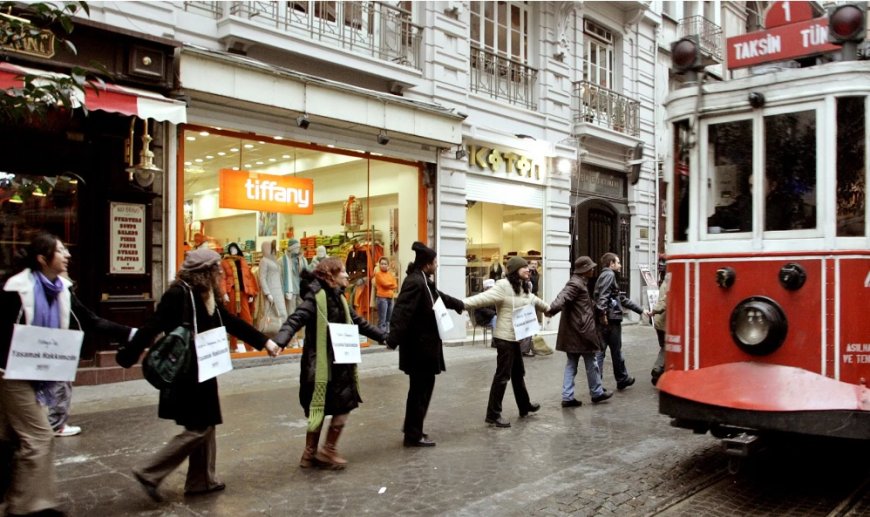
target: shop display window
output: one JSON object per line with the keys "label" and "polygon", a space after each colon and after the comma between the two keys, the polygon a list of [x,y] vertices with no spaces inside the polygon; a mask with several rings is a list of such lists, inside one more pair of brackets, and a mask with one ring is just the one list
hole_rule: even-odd
{"label": "shop display window", "polygon": [[[79,179],[71,175],[49,176],[30,174],[16,174],[0,171],[0,277],[4,278],[12,272],[15,265],[14,255],[20,248],[25,247],[38,232],[47,231],[56,235],[62,240],[67,248],[75,255],[79,239],[77,218],[79,197],[78,190]],[[71,269],[76,268],[77,261],[72,260]],[[71,276],[76,277],[75,273],[71,270]]]}
{"label": "shop display window", "polygon": [[[376,324],[377,316],[370,282],[380,256],[389,257],[397,278],[401,281],[406,266],[413,257],[410,244],[419,236],[420,168],[418,164],[395,160],[357,151],[292,143],[278,138],[237,133],[221,129],[186,126],[181,135],[183,163],[181,217],[181,238],[186,249],[204,245],[226,255],[230,243],[237,243],[256,280],[264,243],[275,241],[278,262],[286,269],[284,254],[298,244],[298,252],[311,269],[319,250],[344,261],[351,278],[347,296],[359,314]],[[251,314],[256,321],[258,311],[252,306]]]}
{"label": "shop display window", "polygon": [[543,211],[538,208],[530,208],[479,201],[467,201],[467,246],[466,295],[476,294],[483,290],[483,281],[490,278],[498,280],[506,275],[505,265],[511,256],[517,255],[523,257],[532,265],[537,265],[537,289],[539,296],[543,291],[543,257],[542,253],[543,233],[542,229]]}

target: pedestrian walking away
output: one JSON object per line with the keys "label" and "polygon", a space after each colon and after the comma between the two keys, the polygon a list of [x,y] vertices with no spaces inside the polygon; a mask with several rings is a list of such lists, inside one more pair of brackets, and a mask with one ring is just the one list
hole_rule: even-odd
{"label": "pedestrian walking away", "polygon": [[464,309],[462,302],[438,290],[432,276],[437,269],[437,252],[420,242],[413,242],[412,249],[415,253],[415,261],[408,266],[393,312],[387,344],[390,348],[399,350],[399,368],[410,378],[403,429],[405,447],[430,447],[436,445],[424,431],[424,423],[434,390],[435,376],[446,370],[441,338],[436,321],[435,304],[440,300],[446,308],[461,313]]}
{"label": "pedestrian walking away", "polygon": [[511,423],[502,416],[502,403],[508,382],[511,383],[520,417],[524,417],[539,410],[541,405],[531,402],[524,380],[525,370],[519,341],[515,332],[515,311],[530,305],[535,309],[546,312],[550,308],[548,304],[531,293],[528,264],[522,257],[514,256],[508,261],[506,269],[507,277],[496,282],[493,288],[462,300],[466,309],[471,310],[490,305],[495,305],[497,310],[496,325],[493,331],[492,347],[497,348],[497,364],[490,391],[485,420],[488,424],[502,428],[510,427]]}
{"label": "pedestrian walking away", "polygon": [[622,352],[622,323],[625,307],[640,315],[644,313],[643,309],[620,291],[616,275],[621,269],[621,263],[619,257],[614,253],[608,252],[603,255],[601,259],[602,270],[597,280],[593,296],[594,298],[604,347],[597,357],[599,371],[603,372],[603,368],[607,347],[611,352],[614,375],[617,382],[617,389],[622,390],[634,384],[635,380],[628,372]]}
{"label": "pedestrian walking away", "polygon": [[[331,256],[319,261],[313,272],[314,278],[309,278],[306,271],[300,281],[300,289],[304,296],[296,309],[283,324],[274,340],[283,348],[302,327],[306,328],[300,367],[299,399],[308,420],[305,446],[299,465],[303,468],[317,466],[336,470],[345,468],[348,461],[338,454],[337,443],[347,421],[349,413],[362,402],[359,392],[357,365],[337,363],[332,345],[332,338],[329,328],[334,324],[352,324],[357,326],[359,333],[380,342],[384,342],[384,334],[355,312],[344,297],[344,290],[349,284],[348,274],[340,260]],[[326,415],[332,415],[324,445],[318,449],[323,423]]]}
{"label": "pedestrian walking away", "polygon": [[[187,458],[188,467],[184,489],[185,495],[197,495],[221,491],[226,487],[216,476],[215,468],[216,450],[215,427],[223,422],[216,376],[199,383],[195,340],[191,338],[189,345],[190,366],[172,386],[160,391],[158,411],[158,418],[173,420],[184,429],[144,463],[133,468],[133,474],[149,497],[157,501],[163,500],[158,490],[162,481]],[[230,314],[221,302],[224,291],[224,275],[219,254],[209,249],[197,249],[188,252],[175,280],[163,295],[154,314],[137,333],[129,345],[119,350],[115,360],[127,369],[137,362],[143,350],[151,346],[155,338],[162,333],[167,334],[182,325],[198,332],[224,327],[227,333],[260,350],[266,348],[273,357],[279,352],[278,346],[240,317]]]}
{"label": "pedestrian walking away", "polygon": [[[13,455],[11,478],[5,495],[6,513],[10,515],[40,514],[45,515],[64,515],[58,508],[53,451],[54,431],[50,423],[47,408],[54,405],[55,383],[62,381],[7,379],[7,358],[14,339],[19,340],[14,333],[15,325],[83,331],[87,334],[96,333],[121,343],[127,342],[135,330],[98,317],[83,305],[71,290],[72,283],[66,276],[71,254],[56,236],[40,232],[17,256],[17,272],[6,281],[0,297],[0,408],[0,441],[16,443]],[[15,347],[31,344],[15,341]]]}
{"label": "pedestrian walking away", "polygon": [[566,353],[567,359],[564,371],[562,391],[562,407],[566,408],[582,406],[582,402],[575,398],[575,379],[580,358],[584,361],[589,392],[593,403],[598,403],[610,398],[613,394],[603,389],[601,375],[597,360],[597,354],[602,351],[602,345],[595,321],[595,308],[588,290],[588,281],[594,274],[595,263],[587,256],[581,256],[575,261],[572,276],[550,305],[550,310],[544,314],[550,318],[562,311],[555,349]]}

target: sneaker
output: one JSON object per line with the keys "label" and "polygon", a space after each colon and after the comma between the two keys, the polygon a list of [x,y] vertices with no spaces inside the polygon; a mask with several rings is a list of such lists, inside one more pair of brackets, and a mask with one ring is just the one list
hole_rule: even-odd
{"label": "sneaker", "polygon": [[54,432],[54,435],[58,437],[65,437],[74,436],[80,434],[82,430],[81,427],[77,426],[64,425],[62,428]]}
{"label": "sneaker", "polygon": [[635,378],[633,377],[628,377],[625,381],[619,382],[617,384],[617,389],[621,391],[631,386],[635,383]]}
{"label": "sneaker", "polygon": [[592,402],[596,404],[607,400],[613,396],[613,392],[603,391],[600,395],[594,396],[591,397]]}
{"label": "sneaker", "polygon": [[578,407],[582,406],[582,402],[576,399],[573,399],[569,400],[564,400],[560,403],[562,408],[567,408]]}

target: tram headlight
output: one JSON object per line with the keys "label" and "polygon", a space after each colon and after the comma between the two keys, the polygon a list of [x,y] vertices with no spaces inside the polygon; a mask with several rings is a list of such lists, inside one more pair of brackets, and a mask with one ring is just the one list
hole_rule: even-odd
{"label": "tram headlight", "polygon": [[753,355],[765,355],[771,353],[781,346],[787,334],[787,321],[784,313],[776,302],[766,297],[751,297],[738,304],[731,314],[730,327],[732,337],[736,344],[744,351]]}

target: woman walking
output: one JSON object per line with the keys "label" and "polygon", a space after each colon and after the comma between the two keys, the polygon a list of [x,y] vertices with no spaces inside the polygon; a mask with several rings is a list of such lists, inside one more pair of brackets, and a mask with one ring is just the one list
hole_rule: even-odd
{"label": "woman walking", "polygon": [[[222,423],[222,417],[216,376],[199,383],[195,341],[190,339],[191,366],[173,386],[160,391],[158,414],[160,418],[173,420],[185,428],[145,463],[133,468],[133,474],[149,496],[156,501],[162,501],[158,488],[162,481],[187,458],[189,462],[184,491],[187,496],[224,490],[225,486],[215,475],[216,440],[215,427]],[[176,279],[162,296],[155,313],[137,333],[129,346],[120,348],[116,361],[126,369],[137,362],[142,351],[152,344],[157,335],[170,332],[181,325],[193,328],[194,318],[197,332],[201,332],[225,326],[228,333],[261,350],[265,347],[273,357],[279,351],[277,345],[245,321],[229,313],[220,301],[224,293],[224,279],[220,254],[208,249],[198,249],[188,252]]]}
{"label": "woman walking", "polygon": [[[133,329],[97,317],[81,303],[70,289],[72,283],[66,277],[70,254],[62,242],[55,235],[40,233],[18,254],[19,272],[8,279],[0,296],[0,373],[4,375],[15,324],[60,329],[79,329],[86,333],[97,332],[120,342],[127,342]],[[0,439],[15,440],[19,444],[14,454],[11,482],[6,493],[6,512],[10,515],[38,514],[43,515],[64,515],[57,507],[53,451],[54,432],[50,424],[46,408],[54,404],[52,398],[54,381],[7,380],[0,375]]]}
{"label": "woman walking", "polygon": [[[336,364],[329,329],[329,324],[355,324],[361,334],[381,342],[385,339],[383,333],[359,316],[348,304],[343,292],[350,282],[343,263],[338,258],[328,257],[318,262],[313,272],[315,278],[302,290],[305,294],[302,302],[281,327],[275,341],[283,348],[302,327],[307,327],[300,364],[301,369],[299,399],[308,420],[306,442],[299,466],[305,469],[314,465],[336,470],[346,468],[347,461],[337,453],[337,442],[347,421],[349,413],[362,402],[359,392],[356,364]],[[332,416],[323,448],[317,449],[324,420],[326,415]]]}
{"label": "woman walking", "polygon": [[529,271],[527,262],[522,257],[514,256],[508,261],[506,269],[507,277],[496,282],[493,288],[463,300],[465,309],[470,310],[489,305],[495,305],[497,310],[496,325],[493,331],[492,347],[497,348],[497,365],[491,386],[485,422],[499,428],[510,428],[510,422],[501,416],[503,399],[508,382],[511,382],[515,398],[521,418],[540,410],[540,404],[531,402],[523,379],[525,372],[519,340],[517,341],[514,326],[514,311],[532,304],[537,311],[548,311],[550,306],[530,292]]}

